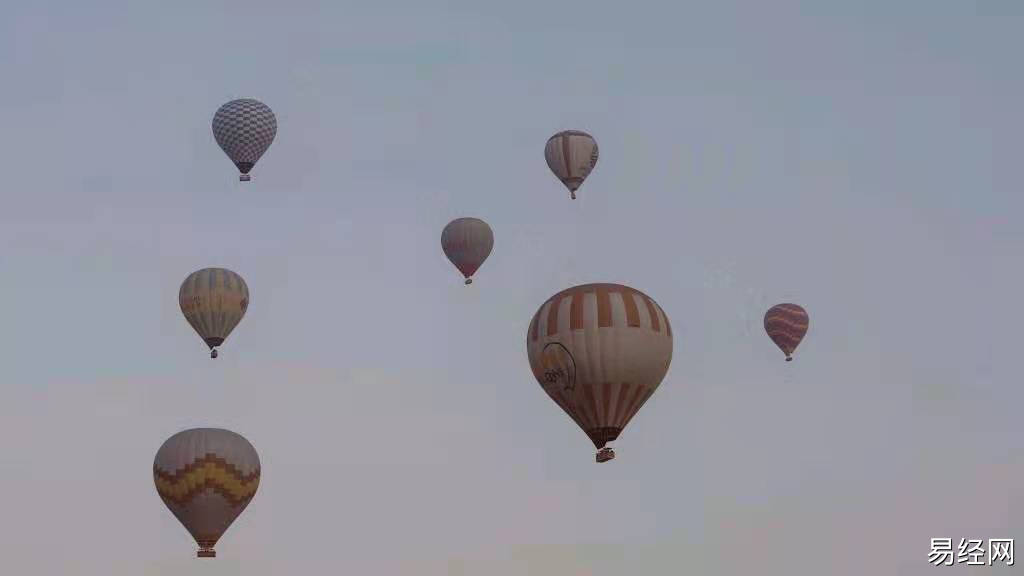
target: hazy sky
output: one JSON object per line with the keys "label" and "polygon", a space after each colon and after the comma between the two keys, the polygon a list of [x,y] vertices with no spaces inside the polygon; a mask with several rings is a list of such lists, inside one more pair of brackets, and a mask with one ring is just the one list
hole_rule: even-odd
{"label": "hazy sky", "polygon": [[[16,575],[609,575],[928,575],[929,538],[1022,538],[1021,295],[1024,290],[1021,179],[1023,4],[1013,1],[626,2],[521,0],[512,2],[51,1],[7,2],[0,13],[0,494],[0,567]],[[657,299],[673,322],[676,349],[667,379],[618,440],[616,461],[598,467],[589,438],[541,391],[526,363],[525,333],[536,307],[561,288],[590,281],[625,282]],[[216,561],[197,560],[193,540],[159,500],[152,482],[152,457],[166,437],[193,426],[226,427],[247,436],[262,457],[263,477],[255,499],[219,544]],[[176,292],[188,272],[223,265],[243,274],[251,290],[251,307],[215,362],[179,311]],[[213,139],[209,122],[218,106],[236,97],[258,97],[278,115],[278,136],[245,185]],[[595,135],[601,159],[574,203],[544,165],[543,145],[551,133],[572,127]],[[470,288],[439,250],[441,228],[460,215],[484,217],[495,231],[496,247]],[[763,310],[789,299],[810,311],[811,330],[790,364],[762,332]]]}

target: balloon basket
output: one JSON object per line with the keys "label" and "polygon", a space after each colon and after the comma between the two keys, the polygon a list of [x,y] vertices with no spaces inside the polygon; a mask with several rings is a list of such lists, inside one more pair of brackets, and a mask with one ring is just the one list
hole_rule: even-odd
{"label": "balloon basket", "polygon": [[251,180],[251,179],[250,175],[246,174],[240,174],[239,180],[242,182],[247,182]]}
{"label": "balloon basket", "polygon": [[794,359],[790,356],[787,356],[785,360],[788,362],[790,362]]}
{"label": "balloon basket", "polygon": [[469,285],[472,284],[472,280],[471,278],[467,278],[464,283],[465,285]]}
{"label": "balloon basket", "polygon": [[609,461],[615,458],[615,452],[610,448],[603,448],[597,452],[596,457],[596,462],[601,463]]}
{"label": "balloon basket", "polygon": [[197,557],[202,558],[216,558],[216,553],[214,549],[201,549],[197,551]]}

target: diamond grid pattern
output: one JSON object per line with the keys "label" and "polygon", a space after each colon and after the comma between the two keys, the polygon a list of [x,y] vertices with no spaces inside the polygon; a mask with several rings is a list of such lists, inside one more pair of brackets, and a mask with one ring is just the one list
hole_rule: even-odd
{"label": "diamond grid pattern", "polygon": [[237,99],[225,104],[218,109],[212,121],[212,128],[216,142],[243,173],[247,173],[261,156],[265,153],[276,136],[277,128],[276,117],[268,106],[254,99]]}

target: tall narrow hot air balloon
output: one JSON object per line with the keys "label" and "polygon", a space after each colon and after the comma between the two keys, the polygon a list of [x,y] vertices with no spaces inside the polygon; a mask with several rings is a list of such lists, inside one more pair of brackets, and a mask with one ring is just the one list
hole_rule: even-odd
{"label": "tall narrow hot air balloon", "polygon": [[673,350],[672,332],[666,314],[655,301],[638,290],[618,284],[586,284],[567,289],[549,298],[534,315],[527,333],[527,352],[533,374],[544,390],[585,432],[598,450],[597,463],[614,458],[614,452],[605,444],[615,440],[660,384],[669,369]]}
{"label": "tall narrow hot air balloon", "polygon": [[166,440],[157,452],[153,467],[154,479],[158,494],[177,519],[182,523],[199,545],[198,557],[216,557],[214,546],[255,495],[259,484],[261,469],[259,457],[252,445],[242,436],[229,430],[209,428],[183,430]]}
{"label": "tall narrow hot air balloon", "polygon": [[240,171],[240,181],[250,181],[249,171],[267,150],[276,136],[277,124],[275,115],[268,106],[254,99],[236,99],[221,106],[216,112],[212,121],[213,134],[218,144]]}
{"label": "tall narrow hot air balloon", "polygon": [[494,240],[492,231],[488,224],[481,219],[465,217],[453,220],[442,230],[441,241],[442,249],[447,257],[465,277],[465,284],[472,284],[472,277],[489,255],[493,247]]}
{"label": "tall narrow hot air balloon", "polygon": [[598,146],[593,137],[585,132],[573,130],[558,132],[548,140],[545,147],[545,158],[550,169],[569,190],[572,199],[576,199],[576,191],[595,167],[599,156]]}
{"label": "tall narrow hot air balloon", "polygon": [[809,317],[807,313],[801,306],[790,303],[782,303],[774,306],[767,311],[764,318],[764,327],[769,337],[784,353],[787,361],[791,361],[793,353],[807,332],[809,325]]}
{"label": "tall narrow hot air balloon", "polygon": [[245,315],[249,302],[249,290],[244,280],[235,272],[222,268],[204,268],[189,275],[182,284],[179,291],[179,305],[186,319],[208,346],[211,350],[211,358],[217,358],[217,347],[221,345]]}

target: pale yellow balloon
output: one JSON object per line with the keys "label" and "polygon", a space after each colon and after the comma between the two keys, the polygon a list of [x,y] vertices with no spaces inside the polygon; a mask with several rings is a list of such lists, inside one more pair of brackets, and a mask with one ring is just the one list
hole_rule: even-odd
{"label": "pale yellow balloon", "polygon": [[211,357],[217,358],[216,347],[220,346],[244,317],[249,303],[249,290],[244,280],[235,272],[222,268],[204,268],[189,275],[182,284],[179,291],[179,305],[186,319],[208,346],[211,350]]}

